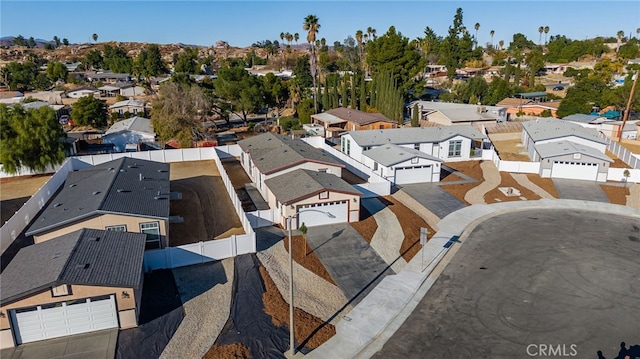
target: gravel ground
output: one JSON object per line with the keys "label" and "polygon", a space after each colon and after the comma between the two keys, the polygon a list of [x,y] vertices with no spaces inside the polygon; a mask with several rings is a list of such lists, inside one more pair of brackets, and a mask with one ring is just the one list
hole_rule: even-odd
{"label": "gravel ground", "polygon": [[[307,312],[324,320],[328,320],[341,308],[347,303],[347,299],[338,287],[330,283],[294,262],[294,294],[295,306]],[[288,253],[285,249],[283,242],[279,241],[267,249],[257,253],[258,257],[269,273],[272,279],[285,300],[288,304],[289,278],[289,268]],[[351,305],[345,309],[342,314],[347,314],[351,309]]]}
{"label": "gravel ground", "polygon": [[234,258],[230,258],[220,261],[172,269],[183,304],[185,316],[178,329],[162,353],[160,359],[185,358],[202,358],[215,341],[221,331],[229,316],[232,295],[233,271]]}
{"label": "gravel ground", "polygon": [[631,207],[634,208],[640,209],[640,184],[638,183],[637,183],[632,185],[629,189],[630,193],[630,195],[626,196],[627,201],[626,205]]}
{"label": "gravel ground", "polygon": [[497,187],[501,182],[501,177],[495,165],[492,161],[484,161],[480,164],[482,169],[484,181],[477,186],[473,188],[465,194],[464,199],[471,204],[485,204],[484,195],[491,190]]}
{"label": "gravel ground", "polygon": [[543,199],[556,199],[546,191],[529,180],[526,174],[516,173],[511,173],[511,175],[517,183],[526,188],[532,191]]}
{"label": "gravel ground", "polygon": [[374,213],[373,216],[377,223],[378,227],[371,241],[370,245],[387,264],[391,265],[392,270],[396,273],[399,273],[407,263],[400,255],[400,250],[404,237],[402,228],[395,214],[388,208],[379,208],[384,207],[380,201],[372,202],[368,200],[363,200],[362,204],[370,213]]}

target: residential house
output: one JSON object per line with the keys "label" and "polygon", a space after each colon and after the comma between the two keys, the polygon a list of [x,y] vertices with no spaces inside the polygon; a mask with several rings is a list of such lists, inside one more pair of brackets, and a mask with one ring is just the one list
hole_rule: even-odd
{"label": "residential house", "polygon": [[552,117],[557,118],[556,113],[561,101],[551,101],[541,102],[524,98],[506,98],[496,104],[496,106],[506,108],[507,116],[509,118],[522,115],[535,116],[540,116],[544,111],[548,111]]}
{"label": "residential house", "polygon": [[103,143],[109,143],[114,144],[117,152],[137,151],[138,147],[141,142],[154,142],[156,135],[150,120],[146,118],[136,116],[131,118],[114,123],[105,133],[102,138]]}
{"label": "residential house", "polygon": [[532,161],[537,161],[541,163],[540,173],[541,177],[564,178],[600,181],[606,181],[609,164],[613,161],[606,156],[606,142],[595,129],[583,127],[569,121],[545,118],[523,123],[522,141]]}
{"label": "residential house", "polygon": [[169,164],[125,157],[98,165],[69,173],[61,189],[32,222],[25,234],[33,237],[36,244],[84,228],[143,233],[147,235],[147,249],[162,248],[168,246],[170,185],[169,176]]}
{"label": "residential house", "polygon": [[563,119],[587,128],[592,128],[610,138],[616,139],[620,137],[627,139],[637,139],[636,127],[635,125],[639,120],[629,120],[625,125],[623,131],[622,129],[623,121],[616,119],[609,119],[603,116],[597,115],[574,114],[564,117]]}
{"label": "residential house", "polygon": [[112,84],[118,82],[131,82],[131,75],[126,73],[113,73],[109,71],[101,72],[93,74],[85,74],[85,79],[90,82],[97,82],[110,83]]}
{"label": "residential house", "polygon": [[87,96],[92,96],[96,98],[99,98],[101,94],[99,90],[95,88],[91,87],[84,86],[71,90],[67,92],[67,97],[72,98],[79,98]]}
{"label": "residential house", "polygon": [[338,137],[342,132],[351,131],[397,128],[399,123],[389,119],[379,113],[369,113],[353,109],[344,108],[340,107],[323,112],[323,113],[311,115],[311,123],[323,126],[325,130],[325,137]]}
{"label": "residential house", "polygon": [[28,93],[25,97],[35,99],[41,101],[47,102],[53,105],[58,105],[62,104],[62,95],[65,91],[40,91],[36,92],[32,92]]}
{"label": "residential house", "polygon": [[12,104],[22,102],[24,99],[24,95],[22,92],[16,91],[0,91],[0,103],[8,104]]}
{"label": "residential house", "polygon": [[384,178],[388,180],[393,184],[406,184],[428,182],[438,182],[440,179],[440,165],[443,160],[410,147],[404,147],[394,144],[386,144],[362,152],[363,163]]}
{"label": "residential house", "polygon": [[489,148],[490,144],[486,135],[469,125],[460,125],[458,126],[446,126],[411,128],[405,128],[348,132],[342,136],[340,150],[347,155],[362,163],[366,162],[364,152],[377,147],[393,144],[405,148],[411,148],[446,162],[454,162],[481,159],[483,148]]}
{"label": "residential house", "polygon": [[[339,177],[333,174],[298,168],[298,169],[264,180],[270,194],[268,203],[270,207],[278,210],[279,216],[279,222],[284,228],[288,228],[287,216],[295,216],[299,211],[299,215],[292,219],[292,228],[299,228],[302,223],[307,227],[336,223],[353,222],[359,221],[360,198],[363,194]],[[323,216],[319,211],[326,212]]]}
{"label": "residential house", "polygon": [[120,116],[124,116],[126,112],[134,116],[137,115],[146,116],[148,108],[147,103],[143,101],[133,100],[125,100],[117,102],[109,107],[109,113],[116,113]]}
{"label": "residential house", "polygon": [[467,125],[475,123],[481,123],[483,124],[503,122],[507,120],[507,113],[505,108],[496,106],[491,106],[463,104],[443,102],[425,101],[414,101],[406,106],[412,118],[415,105],[417,105],[421,126],[427,126],[434,124],[447,126],[454,125]]}
{"label": "residential house", "polygon": [[0,350],[31,342],[113,328],[129,328],[138,326],[143,284],[143,262],[145,242],[145,235],[138,233],[84,229],[79,229],[49,240],[22,248],[2,273],[0,290]]}
{"label": "residential house", "polygon": [[340,177],[345,166],[329,155],[299,139],[293,139],[273,133],[264,133],[257,136],[241,140],[238,144],[242,151],[241,156],[241,164],[261,194],[268,203],[272,200],[265,181],[276,176],[299,169],[306,169],[319,172],[325,172]]}
{"label": "residential house", "polygon": [[112,84],[108,84],[98,88],[104,97],[115,97],[119,95],[126,97],[131,97],[143,95],[145,94],[145,89],[130,82],[117,82]]}

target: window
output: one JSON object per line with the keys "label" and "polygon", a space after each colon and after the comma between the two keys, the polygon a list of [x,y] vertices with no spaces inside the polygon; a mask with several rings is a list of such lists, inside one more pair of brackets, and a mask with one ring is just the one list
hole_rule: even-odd
{"label": "window", "polygon": [[345,154],[350,155],[350,141],[346,139],[345,140],[345,146],[346,148],[344,150]]}
{"label": "window", "polygon": [[152,249],[161,248],[160,241],[160,233],[159,222],[148,222],[146,223],[140,223],[140,229],[141,233],[143,233],[147,235],[146,241],[147,245],[146,244],[146,249]]}
{"label": "window", "polygon": [[459,141],[450,141],[449,144],[449,148],[448,157],[460,157],[461,155],[461,149],[462,141],[458,140]]}
{"label": "window", "polygon": [[56,287],[52,287],[52,295],[53,297],[57,297],[71,295],[71,289],[69,285],[61,285]]}
{"label": "window", "polygon": [[414,149],[416,150],[420,150],[420,145],[419,143],[415,143],[414,145]]}
{"label": "window", "polygon": [[417,157],[415,157],[411,159],[411,163],[413,164],[417,164],[419,162],[419,158]]}
{"label": "window", "polygon": [[327,168],[322,168],[317,170],[319,171],[317,172],[323,173],[327,173]]}
{"label": "window", "polygon": [[576,153],[573,155],[573,159],[579,160],[581,159],[581,155],[580,153]]}
{"label": "window", "polygon": [[105,230],[110,231],[126,232],[127,230],[127,229],[126,225],[115,225],[113,226],[109,226],[105,227]]}
{"label": "window", "polygon": [[328,191],[324,191],[319,194],[319,199],[328,199],[329,197],[329,193]]}
{"label": "window", "polygon": [[378,169],[378,163],[376,162],[374,162],[373,169],[375,171],[379,170]]}

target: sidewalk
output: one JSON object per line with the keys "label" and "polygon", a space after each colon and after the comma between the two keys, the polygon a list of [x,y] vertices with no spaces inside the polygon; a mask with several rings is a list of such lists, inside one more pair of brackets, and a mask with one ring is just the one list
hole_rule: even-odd
{"label": "sidewalk", "polygon": [[460,244],[449,241],[455,236],[461,236],[459,241],[463,243],[473,228],[488,218],[507,212],[535,209],[562,208],[618,214],[640,217],[640,210],[611,204],[599,204],[595,209],[592,202],[576,200],[554,200],[545,199],[537,201],[507,202],[489,205],[473,205],[450,214],[439,222],[439,231],[430,239],[424,249],[424,261],[420,254],[415,256],[399,274],[388,276],[347,315],[343,316],[336,326],[336,335],[327,342],[307,355],[310,358],[368,358],[377,352],[411,313],[436,280],[439,273],[452,256],[446,254],[452,249],[452,255]]}

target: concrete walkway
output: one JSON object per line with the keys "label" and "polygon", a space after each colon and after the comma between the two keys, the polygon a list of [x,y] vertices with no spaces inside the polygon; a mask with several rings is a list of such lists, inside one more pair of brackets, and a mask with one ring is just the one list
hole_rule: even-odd
{"label": "concrete walkway", "polygon": [[498,187],[501,182],[501,177],[499,172],[495,165],[492,161],[483,161],[481,164],[481,168],[483,172],[483,176],[484,180],[481,184],[473,188],[465,194],[464,199],[471,204],[486,204],[484,199],[484,195],[495,188]]}
{"label": "concrete walkway", "polygon": [[541,197],[543,199],[556,199],[554,197],[542,188],[530,181],[526,174],[516,173],[511,173],[511,175],[517,183],[525,188],[530,190]]}
{"label": "concrete walkway", "polygon": [[631,185],[629,189],[630,191],[630,195],[626,196],[626,201],[627,199],[626,205],[633,208],[640,209],[640,184],[638,183]]}
{"label": "concrete walkway", "polygon": [[[504,213],[522,210],[543,210],[551,208],[563,208],[633,216],[640,218],[640,210],[618,205],[602,204],[594,207],[592,202],[575,200],[554,200],[544,199],[537,201],[528,201],[506,202],[489,205],[477,205],[466,207],[444,218],[439,224],[440,229],[424,248],[424,260],[417,254],[399,274],[385,277],[376,288],[336,325],[337,334],[321,346],[305,356],[311,358],[367,358],[375,354],[394,333],[412,312],[429,289],[435,282],[440,271],[452,256],[447,252],[456,251],[460,244],[449,241],[454,237],[461,236],[460,241],[464,243],[466,236],[474,228],[488,218]],[[441,266],[438,264],[445,259]]]}
{"label": "concrete walkway", "polygon": [[370,243],[371,246],[386,263],[391,266],[392,270],[397,273],[402,270],[407,263],[400,255],[400,249],[404,239],[402,227],[394,213],[377,198],[371,198],[361,200],[362,205],[371,213],[376,221],[378,227]]}

